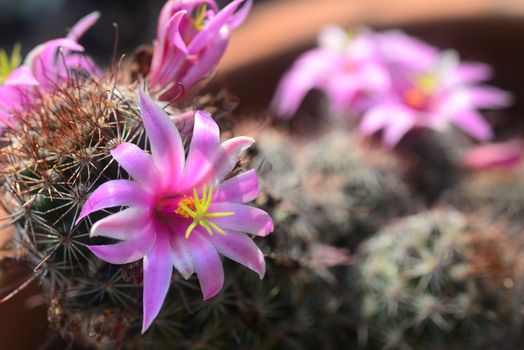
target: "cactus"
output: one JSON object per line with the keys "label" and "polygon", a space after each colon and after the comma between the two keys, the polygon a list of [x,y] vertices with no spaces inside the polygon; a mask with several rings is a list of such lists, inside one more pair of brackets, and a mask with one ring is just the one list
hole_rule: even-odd
{"label": "cactus", "polygon": [[524,189],[524,181],[522,175],[524,171],[524,167],[520,165],[514,169],[495,169],[472,172],[467,175],[461,183],[456,192],[448,194],[449,200],[458,206],[467,210],[476,211],[480,211],[486,216],[495,221],[501,220],[510,222],[512,231],[519,232],[523,224],[524,204],[520,189]]}
{"label": "cactus", "polygon": [[448,347],[455,348],[512,349],[521,344],[520,333],[521,314],[514,309],[521,310],[522,302],[519,297],[521,291],[522,263],[517,252],[504,231],[504,226],[482,226],[482,221],[474,216],[467,216],[451,209],[437,209],[405,218],[387,227],[362,245],[358,260],[360,273],[356,280],[361,289],[363,328],[368,330],[370,347],[380,346],[393,349],[434,349]]}
{"label": "cactus", "polygon": [[273,204],[272,217],[284,227],[287,233],[301,236],[310,241],[321,241],[352,249],[356,248],[359,242],[375,232],[390,219],[413,211],[419,204],[403,180],[401,165],[395,157],[389,152],[366,143],[357,136],[343,128],[333,125],[318,138],[310,140],[293,139],[288,135],[275,129],[265,131],[257,136],[257,146],[261,154],[251,161],[253,167],[258,168],[263,180],[262,187],[266,194],[266,200]]}

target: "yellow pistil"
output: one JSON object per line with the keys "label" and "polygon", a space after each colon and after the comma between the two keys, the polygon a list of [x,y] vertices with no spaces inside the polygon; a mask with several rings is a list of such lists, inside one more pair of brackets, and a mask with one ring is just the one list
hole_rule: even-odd
{"label": "yellow pistil", "polygon": [[202,198],[200,198],[195,187],[193,190],[193,197],[186,196],[178,203],[178,207],[175,213],[187,218],[192,218],[193,220],[185,232],[185,238],[187,239],[196,226],[200,225],[207,231],[209,235],[213,235],[213,230],[221,234],[226,234],[223,230],[214,223],[209,220],[209,218],[235,215],[234,212],[218,212],[208,213],[212,201],[213,191],[213,187],[211,184],[208,191],[206,184],[204,184],[203,189]]}
{"label": "yellow pistil", "polygon": [[205,26],[204,21],[206,17],[206,12],[207,8],[206,4],[202,4],[195,9],[193,17],[192,16],[191,21],[195,29],[199,31],[203,30]]}
{"label": "yellow pistil", "polygon": [[11,57],[8,56],[6,51],[3,49],[0,50],[0,84],[3,84],[7,79],[10,73],[16,69],[20,65],[22,60],[21,55],[21,46],[18,42],[14,47],[11,53]]}

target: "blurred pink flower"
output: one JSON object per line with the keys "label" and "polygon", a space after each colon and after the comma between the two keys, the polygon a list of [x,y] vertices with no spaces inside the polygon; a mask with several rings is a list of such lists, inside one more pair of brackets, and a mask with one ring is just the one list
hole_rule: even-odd
{"label": "blurred pink flower", "polygon": [[488,144],[474,147],[467,151],[462,158],[462,162],[463,166],[469,169],[474,170],[490,169],[494,168],[511,169],[517,167],[520,163],[522,157],[523,145],[522,140],[516,139],[505,142]]}
{"label": "blurred pink flower", "polygon": [[71,75],[81,72],[93,75],[100,75],[100,70],[90,58],[82,54],[85,49],[76,42],[99,18],[99,12],[93,12],[80,20],[70,31],[66,38],[54,39],[39,45],[29,52],[23,64],[12,71],[0,87],[0,120],[9,125],[13,124],[11,114],[24,106],[32,104],[37,97],[39,92],[51,92],[58,83],[69,80]]}
{"label": "blurred pink flower", "polygon": [[360,97],[390,88],[389,74],[381,63],[381,58],[378,54],[373,32],[363,30],[357,33],[350,33],[339,27],[328,27],[322,31],[319,37],[319,47],[311,50],[300,56],[287,73],[282,78],[272,102],[272,109],[279,116],[285,118],[291,118],[296,112],[306,94],[313,89],[318,89],[327,95],[333,113],[350,112],[356,112],[359,108],[359,102],[364,102]]}
{"label": "blurred pink flower", "polygon": [[[491,128],[477,109],[490,108],[501,108],[509,105],[511,99],[509,94],[494,87],[475,84],[488,78],[490,74],[489,67],[483,64],[469,63],[460,63],[457,54],[451,51],[445,51],[437,57],[431,65],[431,55],[425,59],[425,64],[416,63],[412,65],[406,60],[389,68],[392,82],[391,89],[385,93],[373,95],[368,109],[363,114],[359,129],[361,133],[368,135],[383,129],[383,140],[386,145],[391,147],[396,145],[403,136],[411,129],[419,127],[426,127],[441,131],[452,123],[476,139],[482,141],[489,140],[492,136]],[[403,52],[402,47],[397,41],[396,51]],[[387,46],[385,42],[381,44]]]}
{"label": "blurred pink flower", "polygon": [[180,134],[168,117],[148,96],[141,92],[140,106],[145,128],[151,147],[151,154],[130,143],[123,143],[110,153],[134,180],[114,180],[104,183],[91,194],[80,213],[78,221],[91,213],[108,207],[125,206],[130,207],[96,222],[91,229],[91,236],[103,236],[125,241],[117,244],[90,246],[90,250],[101,259],[114,264],[124,264],[143,259],[144,281],[143,308],[143,332],[145,332],[159,312],[170,285],[173,265],[186,280],[196,271],[205,300],[219,293],[224,283],[224,273],[219,253],[246,266],[259,274],[261,279],[265,273],[265,261],[262,253],[247,233],[266,237],[273,229],[273,222],[267,213],[257,208],[242,204],[258,197],[258,179],[254,169],[224,180],[235,166],[239,151],[255,142],[249,137],[237,137],[220,144],[219,128],[212,118],[203,112],[196,112],[192,140],[186,160]]}
{"label": "blurred pink flower", "polygon": [[160,94],[161,99],[166,100],[173,98],[179,94],[176,84],[182,84],[185,94],[199,82],[207,77],[218,63],[224,53],[230,38],[231,31],[240,25],[247,18],[253,0],[237,0],[233,1],[220,11],[214,0],[169,0],[162,9],[159,18],[157,32],[157,37],[154,43],[152,60],[149,78],[149,85],[153,92]]}

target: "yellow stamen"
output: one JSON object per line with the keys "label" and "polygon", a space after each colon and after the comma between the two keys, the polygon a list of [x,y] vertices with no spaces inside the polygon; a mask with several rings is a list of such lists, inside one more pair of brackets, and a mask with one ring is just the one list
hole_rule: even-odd
{"label": "yellow stamen", "polygon": [[214,231],[223,235],[227,233],[210,220],[210,218],[222,217],[234,215],[234,212],[219,212],[207,213],[211,205],[213,196],[213,186],[209,184],[209,190],[205,183],[202,190],[202,197],[200,198],[195,187],[193,190],[193,197],[189,197],[185,196],[178,204],[178,207],[175,212],[185,218],[190,218],[194,220],[192,222],[188,227],[185,233],[185,238],[187,239],[195,228],[199,225],[203,227],[209,235],[213,235]]}
{"label": "yellow stamen", "polygon": [[437,77],[433,74],[426,74],[424,75],[423,75],[417,80],[416,85],[418,89],[422,92],[426,94],[428,94],[432,93],[435,89],[437,85]]}
{"label": "yellow stamen", "polygon": [[18,42],[13,48],[12,52],[10,57],[8,56],[6,51],[2,49],[0,51],[0,84],[3,84],[7,79],[10,73],[16,69],[20,65],[22,61],[21,54],[21,46]]}
{"label": "yellow stamen", "polygon": [[206,17],[206,12],[207,8],[206,4],[202,4],[201,6],[197,7],[194,11],[194,17],[191,18],[192,23],[195,29],[199,31],[203,30],[205,26],[204,21]]}

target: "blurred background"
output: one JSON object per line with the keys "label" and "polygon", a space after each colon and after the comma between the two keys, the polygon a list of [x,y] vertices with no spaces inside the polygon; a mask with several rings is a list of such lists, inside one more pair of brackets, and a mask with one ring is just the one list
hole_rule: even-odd
{"label": "blurred background", "polygon": [[[254,9],[245,24],[233,34],[232,41],[209,88],[213,89],[223,84],[240,100],[240,110],[264,114],[279,79],[299,53],[315,45],[316,35],[325,24],[333,23],[349,26],[363,25],[378,29],[399,28],[441,48],[455,48],[464,59],[485,62],[492,65],[496,73],[492,84],[514,93],[516,103],[494,127],[506,130],[509,124],[524,131],[524,1],[519,0],[306,0],[255,0]],[[24,54],[40,43],[63,35],[70,26],[87,13],[98,9],[102,14],[101,20],[81,40],[87,52],[103,66],[109,64],[116,41],[118,54],[132,53],[137,46],[151,43],[155,35],[157,16],[165,0],[132,1],[128,0],[0,0],[0,46],[9,52],[15,43],[21,43]],[[47,330],[45,308],[38,296],[38,287],[34,285],[0,306],[0,337],[2,350],[47,349],[66,348],[57,335]],[[24,267],[3,266],[0,270],[0,292],[4,295],[24,281]],[[112,23],[118,24],[118,35]],[[6,270],[12,271],[12,275],[4,275]],[[218,0],[222,6],[229,2]]]}

